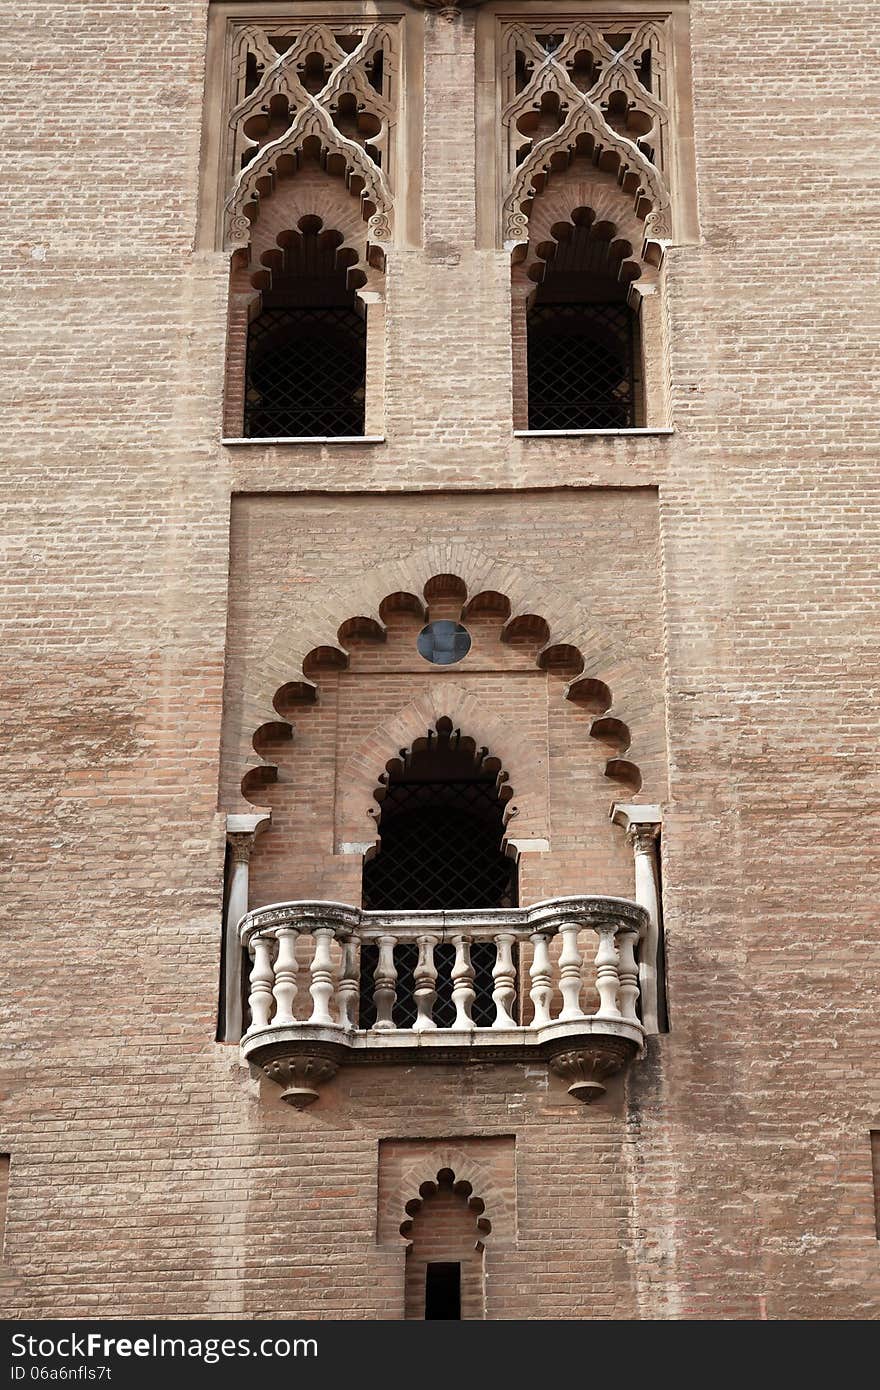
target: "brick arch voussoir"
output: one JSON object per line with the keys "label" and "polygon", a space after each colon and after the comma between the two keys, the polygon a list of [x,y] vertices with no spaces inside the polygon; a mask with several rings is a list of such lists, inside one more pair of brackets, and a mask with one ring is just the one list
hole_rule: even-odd
{"label": "brick arch voussoir", "polygon": [[[311,603],[307,614],[295,614],[283,622],[255,665],[256,678],[242,699],[238,724],[238,768],[253,768],[256,737],[263,726],[279,722],[275,699],[280,689],[291,682],[316,685],[303,669],[310,653],[321,647],[335,649],[343,665],[349,655],[337,636],[346,621],[356,616],[368,618],[385,630],[381,612],[384,598],[402,592],[421,600],[426,583],[437,574],[452,574],[463,580],[469,597],[488,591],[504,594],[512,607],[505,628],[517,617],[533,614],[545,620],[551,635],[536,654],[536,663],[548,646],[563,644],[577,648],[581,658],[581,670],[564,687],[564,696],[582,708],[591,720],[590,733],[604,742],[608,718],[620,722],[618,745],[606,762],[605,775],[634,795],[642,784],[642,774],[631,754],[630,724],[619,691],[640,691],[644,673],[610,629],[595,625],[584,604],[566,599],[511,558],[492,557],[463,542],[436,541],[392,562],[381,562],[352,579],[348,585],[322,589],[321,598]],[[589,699],[583,699],[586,680],[608,688],[610,699],[598,710],[591,685]],[[486,728],[485,714],[480,716],[479,727]]]}

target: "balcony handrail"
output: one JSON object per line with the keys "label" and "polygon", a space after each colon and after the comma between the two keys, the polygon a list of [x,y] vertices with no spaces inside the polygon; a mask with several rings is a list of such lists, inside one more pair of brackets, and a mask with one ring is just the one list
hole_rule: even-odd
{"label": "balcony handrail", "polygon": [[247,946],[255,936],[287,927],[305,934],[317,927],[332,929],[336,938],[372,942],[390,934],[400,942],[417,941],[420,936],[433,936],[440,945],[463,933],[475,940],[493,939],[503,930],[527,938],[537,932],[553,936],[568,925],[595,929],[601,924],[613,922],[618,930],[635,930],[642,939],[649,923],[647,910],[631,900],[610,896],[575,895],[546,900],[524,907],[487,909],[374,911],[339,902],[306,899],[272,903],[250,911],[242,916],[239,926],[242,944]]}
{"label": "balcony handrail", "polygon": [[[364,1061],[418,1056],[439,1061],[474,1054],[490,1059],[515,1056],[524,1061],[545,1057],[550,1067],[570,1081],[569,1093],[586,1101],[604,1092],[604,1081],[644,1048],[644,1029],[638,1015],[638,945],[648,931],[648,911],[631,900],[614,897],[568,896],[517,908],[431,911],[372,911],[337,902],[306,900],[270,904],[244,914],[240,924],[241,939],[254,957],[250,977],[250,1026],[241,1041],[242,1055],[285,1087],[283,1099],[299,1108],[316,1100],[318,1083],[334,1075],[342,1057]],[[486,1027],[475,1024],[476,970],[470,954],[475,941],[494,942],[491,998],[495,1016]],[[411,990],[416,1019],[401,1028],[395,1021],[401,945],[417,944]],[[440,972],[436,951],[444,942],[454,945],[454,960],[442,966],[456,1014],[453,1022],[439,1022],[434,1016]],[[363,983],[361,946],[366,942],[377,945],[372,973],[373,1023],[360,1027],[359,1002]],[[514,1017],[518,985],[517,944],[526,942],[531,1020],[522,1024]],[[583,994],[589,962],[580,940],[583,929],[592,929],[598,939],[590,982],[599,1008],[587,1014]],[[306,963],[299,948],[304,938],[310,939],[310,960]]]}

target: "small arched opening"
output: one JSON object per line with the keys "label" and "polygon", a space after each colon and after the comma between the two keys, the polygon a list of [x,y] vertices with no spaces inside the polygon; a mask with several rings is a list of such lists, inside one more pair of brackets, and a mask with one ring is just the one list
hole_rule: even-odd
{"label": "small arched opening", "polygon": [[534,430],[628,429],[644,424],[639,321],[628,302],[629,282],[639,274],[629,243],[616,236],[613,223],[593,221],[591,211],[579,208],[571,221],[553,226],[554,241],[538,249],[546,265],[527,312],[528,428]]}
{"label": "small arched opening", "polygon": [[407,1203],[408,1218],[401,1227],[401,1232],[408,1240],[405,1273],[405,1320],[480,1320],[486,1317],[485,1298],[484,1241],[491,1228],[483,1201],[474,1195],[470,1183],[456,1179],[455,1173],[449,1168],[438,1171],[436,1179],[422,1184],[418,1197]]}
{"label": "small arched opening", "polygon": [[365,282],[364,273],[354,269],[358,253],[342,246],[342,233],[323,229],[319,217],[302,217],[296,231],[282,235],[261,295],[256,313],[248,324],[243,435],[252,438],[355,436],[364,434],[366,362],[366,308],[355,290]]}

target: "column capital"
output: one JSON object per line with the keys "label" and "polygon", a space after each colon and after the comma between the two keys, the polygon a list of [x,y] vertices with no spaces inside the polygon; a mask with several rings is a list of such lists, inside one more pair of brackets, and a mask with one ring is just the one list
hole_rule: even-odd
{"label": "column capital", "polygon": [[235,863],[247,863],[257,835],[267,828],[271,819],[271,813],[256,813],[252,814],[229,814],[226,818],[226,838],[232,850]]}
{"label": "column capital", "polygon": [[635,849],[649,849],[658,836],[662,825],[662,810],[659,804],[616,803],[612,804],[609,815],[613,823],[623,828],[632,841]]}

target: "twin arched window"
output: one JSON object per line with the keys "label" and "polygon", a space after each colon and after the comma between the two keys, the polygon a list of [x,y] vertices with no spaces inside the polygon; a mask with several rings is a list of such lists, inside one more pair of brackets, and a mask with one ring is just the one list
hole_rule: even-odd
{"label": "twin arched window", "polygon": [[[242,432],[248,438],[356,437],[364,434],[367,367],[367,307],[357,292],[366,279],[340,233],[324,229],[318,216],[300,218],[297,231],[280,235],[270,271],[255,278],[265,282],[247,327]],[[587,210],[577,209],[572,221],[555,225],[556,242],[540,248],[548,260],[529,271],[542,277],[526,312],[527,369],[515,372],[516,417],[532,431],[628,429],[644,424],[639,319],[628,304],[628,268],[638,272],[633,262],[620,263],[630,247],[616,238],[613,224],[576,220]],[[430,341],[430,322],[425,325],[426,342]]]}

